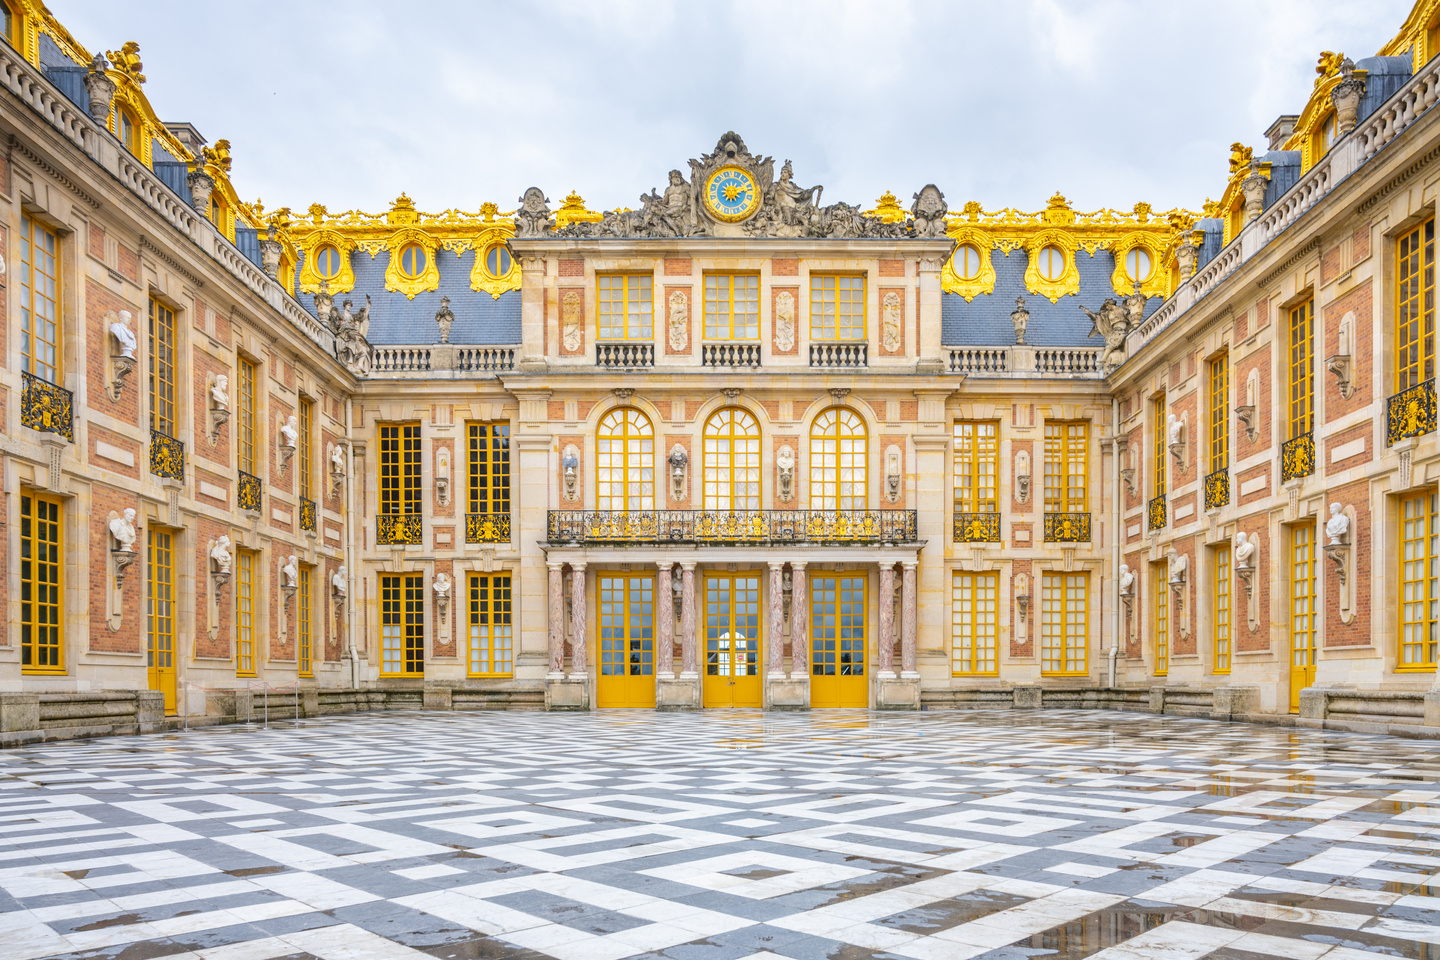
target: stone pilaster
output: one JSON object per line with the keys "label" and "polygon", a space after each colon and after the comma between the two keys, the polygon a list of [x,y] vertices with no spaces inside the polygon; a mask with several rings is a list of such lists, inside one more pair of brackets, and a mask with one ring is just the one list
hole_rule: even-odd
{"label": "stone pilaster", "polygon": [[808,585],[805,562],[793,562],[792,567],[791,645],[792,658],[792,676],[805,678],[809,677],[809,648],[808,625],[809,608]]}
{"label": "stone pilaster", "polygon": [[563,677],[564,610],[562,572],[562,564],[550,561],[547,565],[548,579],[548,677],[553,678]]}
{"label": "stone pilaster", "polygon": [[782,633],[784,624],[783,609],[783,561],[769,561],[769,628],[767,650],[767,675],[772,678],[784,677],[783,664],[783,651],[784,643]]}
{"label": "stone pilaster", "polygon": [[674,605],[672,589],[672,575],[673,565],[669,560],[657,563],[656,598],[657,602],[656,659],[656,676],[661,679],[672,679],[674,675],[673,641],[674,635]]}
{"label": "stone pilaster", "polygon": [[902,602],[902,621],[901,644],[902,648],[901,677],[918,679],[917,664],[917,613],[918,561],[903,561]]}
{"label": "stone pilaster", "polygon": [[894,677],[893,662],[894,636],[894,564],[888,561],[880,563],[879,598],[878,678],[885,679]]}
{"label": "stone pilaster", "polygon": [[682,600],[681,623],[682,661],[681,678],[693,678],[698,676],[697,655],[695,592],[695,561],[682,562]]}
{"label": "stone pilaster", "polygon": [[585,562],[572,563],[571,596],[571,633],[572,657],[571,678],[585,677],[587,673],[586,655],[588,626],[586,608],[585,573]]}

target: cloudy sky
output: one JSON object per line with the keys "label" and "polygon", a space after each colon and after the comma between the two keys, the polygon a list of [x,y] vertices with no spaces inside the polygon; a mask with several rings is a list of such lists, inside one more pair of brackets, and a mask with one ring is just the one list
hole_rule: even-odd
{"label": "cloudy sky", "polygon": [[509,210],[524,187],[539,184],[556,204],[573,188],[595,209],[637,205],[637,197],[734,128],[753,151],[793,160],[797,182],[824,184],[824,199],[865,203],[889,188],[906,200],[927,181],[939,184],[954,209],[969,200],[1036,211],[1058,189],[1079,209],[1198,206],[1222,190],[1230,142],[1264,146],[1262,132],[1278,114],[1299,112],[1308,95],[1321,49],[1368,57],[1400,28],[1411,0],[1018,0],[971,2],[924,0],[571,0],[435,2],[379,0],[201,3],[190,0],[49,0],[51,9],[92,52],[140,42],[150,98],[163,118],[193,122],[207,139],[230,139],[238,191],[274,207],[383,210],[403,189],[425,210],[474,209],[488,199]]}

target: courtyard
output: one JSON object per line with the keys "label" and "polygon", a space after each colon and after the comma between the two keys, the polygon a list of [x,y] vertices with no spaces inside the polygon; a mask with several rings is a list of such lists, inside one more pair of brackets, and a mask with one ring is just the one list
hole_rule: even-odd
{"label": "courtyard", "polygon": [[688,714],[375,714],[50,745],[0,753],[0,943],[5,960],[51,957],[375,960],[551,957],[563,960],[792,958],[1184,958],[1440,956],[1440,751],[1427,741],[1108,712],[1010,711],[886,715],[856,711],[782,715],[735,711]]}

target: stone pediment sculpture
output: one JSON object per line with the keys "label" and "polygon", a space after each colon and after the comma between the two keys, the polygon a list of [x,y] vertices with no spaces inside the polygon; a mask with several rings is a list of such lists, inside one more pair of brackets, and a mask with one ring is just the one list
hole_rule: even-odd
{"label": "stone pediment sculpture", "polygon": [[653,189],[640,196],[640,209],[607,211],[596,220],[572,220],[556,231],[543,191],[534,186],[524,193],[516,219],[516,236],[521,239],[543,237],[551,233],[568,237],[622,238],[657,238],[702,236],[812,238],[943,238],[948,207],[940,190],[931,183],[915,194],[909,218],[891,222],[877,216],[866,216],[859,206],[843,202],[820,206],[823,186],[802,186],[794,181],[792,163],[786,159],[776,179],[773,157],[752,155],[740,135],[730,131],[721,136],[712,152],[688,161],[689,179],[679,168],[669,171],[663,192]]}
{"label": "stone pediment sculpture", "polygon": [[[346,299],[340,311],[330,305],[331,327],[335,334],[335,355],[355,376],[366,376],[370,370],[372,351],[367,339],[371,304],[370,297],[367,293],[364,306],[357,312],[353,311],[353,301]],[[316,296],[317,304],[320,298]]]}
{"label": "stone pediment sculpture", "polygon": [[1101,306],[1099,311],[1092,311],[1082,305],[1079,308],[1092,320],[1092,328],[1087,337],[1101,336],[1105,343],[1105,349],[1102,359],[1103,375],[1107,375],[1124,361],[1127,355],[1125,339],[1130,330],[1130,320],[1126,310],[1113,298],[1107,298]]}

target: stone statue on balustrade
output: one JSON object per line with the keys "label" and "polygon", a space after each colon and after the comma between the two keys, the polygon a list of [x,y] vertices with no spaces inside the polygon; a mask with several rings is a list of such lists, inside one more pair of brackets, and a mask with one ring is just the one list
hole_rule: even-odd
{"label": "stone statue on balustrade", "polygon": [[1080,309],[1092,320],[1092,328],[1087,337],[1101,336],[1105,343],[1105,350],[1102,356],[1102,375],[1106,375],[1126,360],[1126,348],[1125,339],[1130,330],[1130,324],[1126,312],[1114,298],[1107,298],[1101,306],[1099,311],[1093,311],[1080,304]]}

